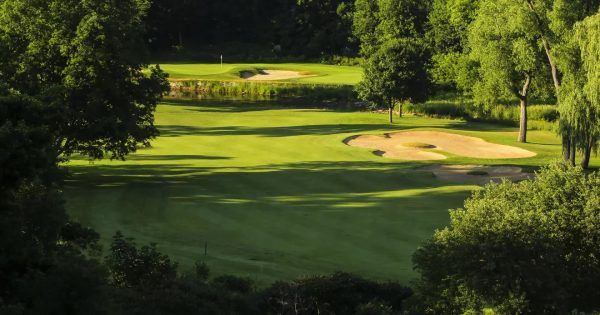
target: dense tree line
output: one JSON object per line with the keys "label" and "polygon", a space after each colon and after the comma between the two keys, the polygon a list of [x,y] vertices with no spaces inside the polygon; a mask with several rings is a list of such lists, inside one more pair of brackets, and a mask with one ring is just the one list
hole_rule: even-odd
{"label": "dense tree line", "polygon": [[[351,39],[351,14],[354,1],[346,0],[325,0],[321,1],[307,0],[228,0],[220,1],[198,0],[155,0],[150,8],[147,20],[150,45],[154,52],[165,52],[186,49],[219,53],[205,48],[211,45],[230,52],[232,58],[243,58],[248,55],[257,58],[287,58],[291,57],[318,58],[325,58],[335,55],[355,55],[357,46]],[[257,52],[245,54],[239,51],[231,51],[227,46],[257,50]]]}

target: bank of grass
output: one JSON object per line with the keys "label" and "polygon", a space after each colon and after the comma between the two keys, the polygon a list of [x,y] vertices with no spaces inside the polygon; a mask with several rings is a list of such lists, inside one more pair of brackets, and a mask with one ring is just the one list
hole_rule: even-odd
{"label": "bank of grass", "polygon": [[342,140],[356,134],[379,134],[415,128],[444,131],[479,137],[491,142],[517,146],[539,153],[535,158],[499,160],[472,159],[454,156],[434,163],[520,165],[530,169],[550,162],[560,155],[560,141],[553,132],[531,131],[528,144],[516,144],[517,130],[511,127],[446,119],[410,116],[400,119],[393,125],[386,124],[387,115],[368,112],[349,112],[291,107],[280,104],[246,101],[195,101],[167,100],[157,108],[156,123],[161,132],[151,148],[141,150],[124,162],[74,160],[67,166],[71,173],[66,189],[67,207],[73,218],[91,226],[101,233],[104,243],[118,230],[142,243],[157,242],[160,249],[189,269],[196,260],[204,260],[215,274],[227,273],[251,277],[262,285],[278,280],[342,270],[377,279],[393,279],[406,283],[415,277],[410,257],[419,244],[448,223],[448,209],[459,207],[475,187],[436,180],[432,174],[418,169],[433,162],[411,163],[381,158],[366,150],[345,145]]}

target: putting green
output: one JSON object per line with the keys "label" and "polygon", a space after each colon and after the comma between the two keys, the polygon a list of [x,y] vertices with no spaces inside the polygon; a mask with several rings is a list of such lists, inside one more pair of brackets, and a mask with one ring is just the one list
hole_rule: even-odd
{"label": "putting green", "polygon": [[[74,160],[68,165],[72,175],[66,188],[67,206],[72,217],[95,228],[107,243],[118,229],[142,243],[157,242],[160,249],[188,268],[197,260],[205,260],[214,274],[228,273],[249,276],[262,284],[276,280],[343,270],[378,279],[394,279],[405,282],[413,278],[411,255],[420,243],[448,222],[448,208],[459,207],[475,186],[437,181],[431,174],[417,168],[434,162],[404,162],[380,158],[368,151],[347,146],[343,140],[355,134],[379,134],[415,128],[444,131],[479,137],[489,142],[517,146],[538,153],[536,157],[510,160],[481,160],[450,155],[442,164],[494,164],[534,166],[551,162],[560,152],[559,139],[550,132],[534,131],[529,133],[530,144],[516,144],[517,129],[451,120],[407,117],[390,126],[385,115],[366,112],[339,112],[326,110],[289,108],[255,102],[231,101],[185,101],[169,100],[158,106],[156,121],[162,135],[153,142],[153,148],[141,150],[124,162]],[[204,255],[204,244],[208,243],[208,255]]]}
{"label": "putting green", "polygon": [[160,64],[161,68],[167,72],[172,80],[206,80],[229,81],[245,81],[240,76],[240,72],[245,71],[255,72],[259,69],[264,70],[277,70],[296,71],[307,76],[305,77],[279,80],[275,82],[290,82],[312,84],[329,84],[354,85],[361,81],[362,75],[362,69],[359,67],[318,64],[296,63],[266,64],[225,64],[222,66],[219,64],[205,64],[181,63],[179,64]]}

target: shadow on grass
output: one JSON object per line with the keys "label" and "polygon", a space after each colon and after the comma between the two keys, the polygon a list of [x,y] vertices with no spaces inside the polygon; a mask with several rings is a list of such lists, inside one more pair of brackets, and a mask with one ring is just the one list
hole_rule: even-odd
{"label": "shadow on grass", "polygon": [[[415,170],[412,164],[373,163],[365,162],[315,162],[311,163],[276,165],[236,170],[216,168],[196,168],[172,164],[69,167],[73,174],[67,184],[69,190],[123,190],[135,194],[127,198],[141,198],[150,191],[167,195],[170,200],[180,203],[196,205],[201,208],[220,209],[224,210],[247,207],[263,210],[286,210],[290,209],[333,210],[338,208],[375,209],[396,209],[429,211],[436,208],[432,204],[445,209],[450,206],[458,206],[465,197],[468,188],[446,191],[442,188],[449,185],[435,179],[431,173]],[[412,190],[406,194],[395,194],[395,191]],[[446,197],[436,200],[440,195]]]}
{"label": "shadow on grass", "polygon": [[326,135],[348,133],[357,133],[375,130],[400,130],[413,128],[408,126],[379,124],[325,124],[321,125],[306,125],[292,126],[270,127],[256,127],[234,126],[229,126],[205,128],[181,125],[162,125],[158,126],[161,137],[193,136],[191,135],[208,136],[239,136],[252,135],[266,137],[285,137],[307,135]]}
{"label": "shadow on grass", "polygon": [[195,155],[176,154],[172,155],[153,155],[137,154],[127,156],[127,160],[139,161],[147,161],[158,160],[156,161],[165,160],[226,160],[231,159],[231,157],[219,156]]}

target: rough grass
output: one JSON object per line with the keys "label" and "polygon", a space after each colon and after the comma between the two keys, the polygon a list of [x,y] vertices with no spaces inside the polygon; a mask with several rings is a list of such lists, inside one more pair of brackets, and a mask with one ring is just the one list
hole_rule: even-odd
{"label": "rough grass", "polygon": [[240,72],[245,71],[256,72],[260,69],[277,70],[289,70],[312,75],[314,76],[302,78],[283,80],[276,82],[284,82],[313,84],[354,85],[361,81],[362,75],[362,68],[355,66],[345,66],[305,63],[248,64],[216,64],[180,63],[175,64],[160,64],[161,68],[170,74],[170,79],[179,81],[184,80],[234,81],[244,81],[240,77]]}
{"label": "rough grass", "polygon": [[[452,164],[506,164],[533,167],[548,163],[560,155],[559,139],[549,131],[530,131],[528,144],[517,144],[517,130],[511,127],[444,119],[409,116],[398,120],[393,126],[387,125],[387,115],[367,112],[341,112],[313,109],[301,109],[247,101],[194,101],[168,100],[158,107],[156,121],[162,135],[153,142],[153,148],[141,150],[124,162],[74,160],[68,165],[71,175],[66,188],[67,206],[72,217],[94,227],[107,243],[117,230],[137,239],[139,243],[158,242],[160,250],[169,254],[187,269],[197,260],[205,260],[214,274],[227,273],[250,276],[262,285],[276,280],[343,270],[378,279],[393,279],[406,282],[415,277],[410,257],[420,243],[448,223],[448,209],[460,206],[475,186],[444,183],[418,168],[429,163],[407,163],[378,157],[367,150],[347,146],[341,141],[355,134],[378,134],[414,128],[444,131],[479,137],[491,142],[517,146],[539,153],[535,158],[508,160],[486,160],[452,157],[442,162]],[[208,255],[204,256],[204,243],[208,242]]]}
{"label": "rough grass", "polygon": [[[518,104],[500,104],[492,106],[478,106],[468,99],[465,100],[448,97],[428,101],[422,104],[408,104],[405,108],[406,112],[438,118],[459,118],[474,121],[483,121],[497,123],[512,126],[517,126],[520,118],[520,109]],[[557,107],[553,105],[541,105],[536,104],[528,106],[528,129],[539,130],[555,131],[558,126],[557,122],[559,117]]]}

